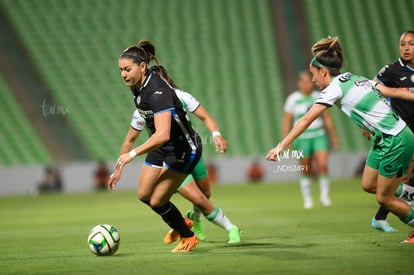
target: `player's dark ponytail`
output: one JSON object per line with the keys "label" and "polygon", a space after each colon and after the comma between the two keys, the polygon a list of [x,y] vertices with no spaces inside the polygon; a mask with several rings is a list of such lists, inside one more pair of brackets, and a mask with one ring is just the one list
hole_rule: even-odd
{"label": "player's dark ponytail", "polygon": [[153,65],[149,70],[157,73],[162,77],[174,88],[178,88],[174,81],[173,80],[169,75],[167,71],[164,66],[160,65]]}
{"label": "player's dark ponytail", "polygon": [[134,63],[139,64],[144,61],[147,65],[148,64],[152,61],[153,61],[159,65],[158,61],[155,56],[155,47],[150,41],[146,40],[140,40],[137,46],[133,46],[129,47],[121,53],[120,59],[121,58],[130,58],[134,60]]}
{"label": "player's dark ponytail", "polygon": [[150,61],[153,60],[157,63],[155,56],[155,47],[150,41],[146,40],[140,40],[138,43],[138,47],[140,47],[144,49],[148,55]]}

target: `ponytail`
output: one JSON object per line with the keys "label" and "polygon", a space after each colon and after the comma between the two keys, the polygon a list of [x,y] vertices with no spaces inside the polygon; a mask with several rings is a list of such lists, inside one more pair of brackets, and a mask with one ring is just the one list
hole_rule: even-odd
{"label": "ponytail", "polygon": [[147,65],[148,64],[152,61],[159,65],[158,61],[155,56],[155,46],[150,41],[146,40],[140,40],[137,46],[133,46],[129,47],[121,53],[120,58],[130,58],[134,60],[134,63],[139,64],[144,61]]}
{"label": "ponytail", "polygon": [[165,79],[173,88],[177,88],[178,89],[177,85],[174,83],[173,79],[169,76],[167,71],[164,66],[160,65],[154,65],[148,70],[155,72]]}
{"label": "ponytail", "polygon": [[313,45],[311,49],[312,53],[314,57],[311,62],[314,66],[321,68],[325,68],[329,70],[332,75],[338,75],[341,68],[343,64],[344,60],[341,46],[340,45],[338,37],[328,37],[320,40]]}
{"label": "ponytail", "polygon": [[148,40],[140,40],[137,46],[140,47],[148,54],[150,62],[152,60],[154,60],[158,65],[158,63],[155,56],[155,46]]}

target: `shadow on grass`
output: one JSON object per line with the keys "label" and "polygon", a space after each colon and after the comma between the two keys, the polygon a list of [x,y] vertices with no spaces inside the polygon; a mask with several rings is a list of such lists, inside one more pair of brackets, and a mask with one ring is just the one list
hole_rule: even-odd
{"label": "shadow on grass", "polygon": [[309,249],[313,247],[317,247],[318,245],[314,243],[303,243],[293,244],[284,242],[280,240],[273,240],[268,240],[263,242],[257,241],[244,241],[238,244],[224,244],[220,242],[213,241],[203,242],[198,245],[194,251],[194,255],[199,254],[203,254],[237,256],[257,256],[291,260],[296,259],[319,258],[319,257],[308,253]]}

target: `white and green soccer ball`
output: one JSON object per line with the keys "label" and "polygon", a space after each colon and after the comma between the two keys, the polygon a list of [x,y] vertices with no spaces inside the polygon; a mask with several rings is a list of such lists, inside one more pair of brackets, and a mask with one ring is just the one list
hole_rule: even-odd
{"label": "white and green soccer ball", "polygon": [[106,224],[99,224],[90,230],[87,241],[89,246],[90,251],[99,256],[109,256],[114,254],[118,249],[120,245],[120,235],[117,229],[113,226]]}

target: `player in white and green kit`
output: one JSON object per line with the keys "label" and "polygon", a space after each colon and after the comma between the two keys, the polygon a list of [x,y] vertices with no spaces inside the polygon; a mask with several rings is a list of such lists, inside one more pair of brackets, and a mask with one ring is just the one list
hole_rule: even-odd
{"label": "player in white and green kit", "polygon": [[312,48],[314,56],[310,64],[310,70],[313,76],[313,82],[322,90],[320,96],[310,110],[299,120],[291,131],[275,148],[271,149],[267,155],[267,160],[276,160],[281,152],[288,146],[302,133],[307,129],[312,122],[331,106],[336,105],[357,125],[371,134],[372,146],[364,170],[362,180],[362,187],[367,192],[376,194],[377,202],[385,207],[407,224],[414,228],[414,208],[398,197],[404,188],[400,183],[401,178],[407,170],[414,152],[414,135],[404,122],[392,109],[384,96],[414,101],[414,94],[400,88],[389,88],[363,77],[353,75],[349,73],[339,73],[343,63],[343,54],[337,37],[328,37],[317,42]]}
{"label": "player in white and green kit", "polygon": [[[304,168],[299,180],[302,195],[304,203],[304,208],[308,209],[313,207],[313,200],[311,195],[312,173],[312,165],[316,164],[317,175],[319,180],[320,196],[320,201],[323,206],[327,207],[331,205],[331,201],[329,197],[330,182],[328,174],[328,156],[329,144],[327,136],[327,130],[334,149],[338,148],[338,141],[329,112],[324,112],[322,116],[317,118],[293,143],[292,149],[301,151],[300,165]],[[286,100],[284,108],[283,131],[283,135],[287,135],[295,123],[311,108],[315,101],[319,96],[319,92],[315,91],[312,81],[312,74],[308,71],[304,71],[299,74],[297,83],[298,89],[289,95]]]}

